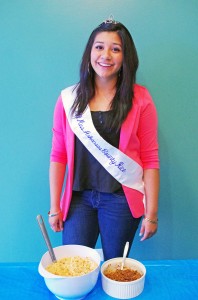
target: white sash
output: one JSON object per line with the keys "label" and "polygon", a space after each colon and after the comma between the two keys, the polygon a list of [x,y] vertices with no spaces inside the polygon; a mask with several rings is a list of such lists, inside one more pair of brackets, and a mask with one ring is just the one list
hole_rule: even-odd
{"label": "white sash", "polygon": [[144,189],[142,177],[143,177],[143,170],[141,166],[136,162],[118,149],[107,142],[101,137],[95,128],[93,124],[90,110],[88,106],[82,115],[77,117],[71,114],[71,108],[73,103],[76,96],[76,90],[74,90],[74,85],[62,91],[62,99],[64,108],[70,125],[72,130],[75,134],[89,151],[108,172],[119,182],[123,185],[127,187],[135,189],[139,191],[144,194]]}

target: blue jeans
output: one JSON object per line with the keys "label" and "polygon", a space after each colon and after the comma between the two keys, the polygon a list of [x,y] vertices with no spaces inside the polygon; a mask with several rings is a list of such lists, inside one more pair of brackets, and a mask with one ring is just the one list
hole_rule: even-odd
{"label": "blue jeans", "polygon": [[131,213],[126,198],[123,193],[104,193],[91,190],[86,190],[81,192],[73,192],[70,208],[66,222],[64,222],[63,237],[63,244],[79,244],[94,248],[100,233],[101,242],[105,260],[115,257],[119,257],[122,256],[126,241],[129,241],[130,249],[141,218],[134,218]]}

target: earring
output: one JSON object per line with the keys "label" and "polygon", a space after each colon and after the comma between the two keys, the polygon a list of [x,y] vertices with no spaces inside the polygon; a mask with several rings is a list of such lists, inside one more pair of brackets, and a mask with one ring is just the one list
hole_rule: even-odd
{"label": "earring", "polygon": [[122,68],[123,67],[121,67],[118,73],[118,77],[120,77],[121,76]]}
{"label": "earring", "polygon": [[90,76],[90,62],[88,62],[88,66],[87,69]]}

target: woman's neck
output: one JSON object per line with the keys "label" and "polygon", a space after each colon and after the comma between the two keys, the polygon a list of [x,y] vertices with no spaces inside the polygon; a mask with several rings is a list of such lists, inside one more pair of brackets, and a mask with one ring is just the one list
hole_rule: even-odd
{"label": "woman's neck", "polygon": [[96,81],[95,84],[95,94],[93,98],[91,100],[89,104],[91,110],[94,111],[106,111],[110,109],[112,100],[114,98],[116,91],[116,82],[114,81],[109,82],[105,81],[106,82],[100,81]]}
{"label": "woman's neck", "polygon": [[109,93],[115,93],[116,88],[117,78],[109,79],[109,80],[101,78],[96,77],[95,80],[95,92],[99,92],[100,94],[100,91],[104,91],[103,92],[108,94]]}

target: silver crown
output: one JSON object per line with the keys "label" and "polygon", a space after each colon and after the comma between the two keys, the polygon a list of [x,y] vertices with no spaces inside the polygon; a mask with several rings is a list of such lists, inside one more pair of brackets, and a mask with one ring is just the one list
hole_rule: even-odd
{"label": "silver crown", "polygon": [[104,20],[103,23],[108,24],[108,23],[113,24],[118,24],[119,22],[115,20],[114,19],[113,15],[110,15],[108,19]]}

